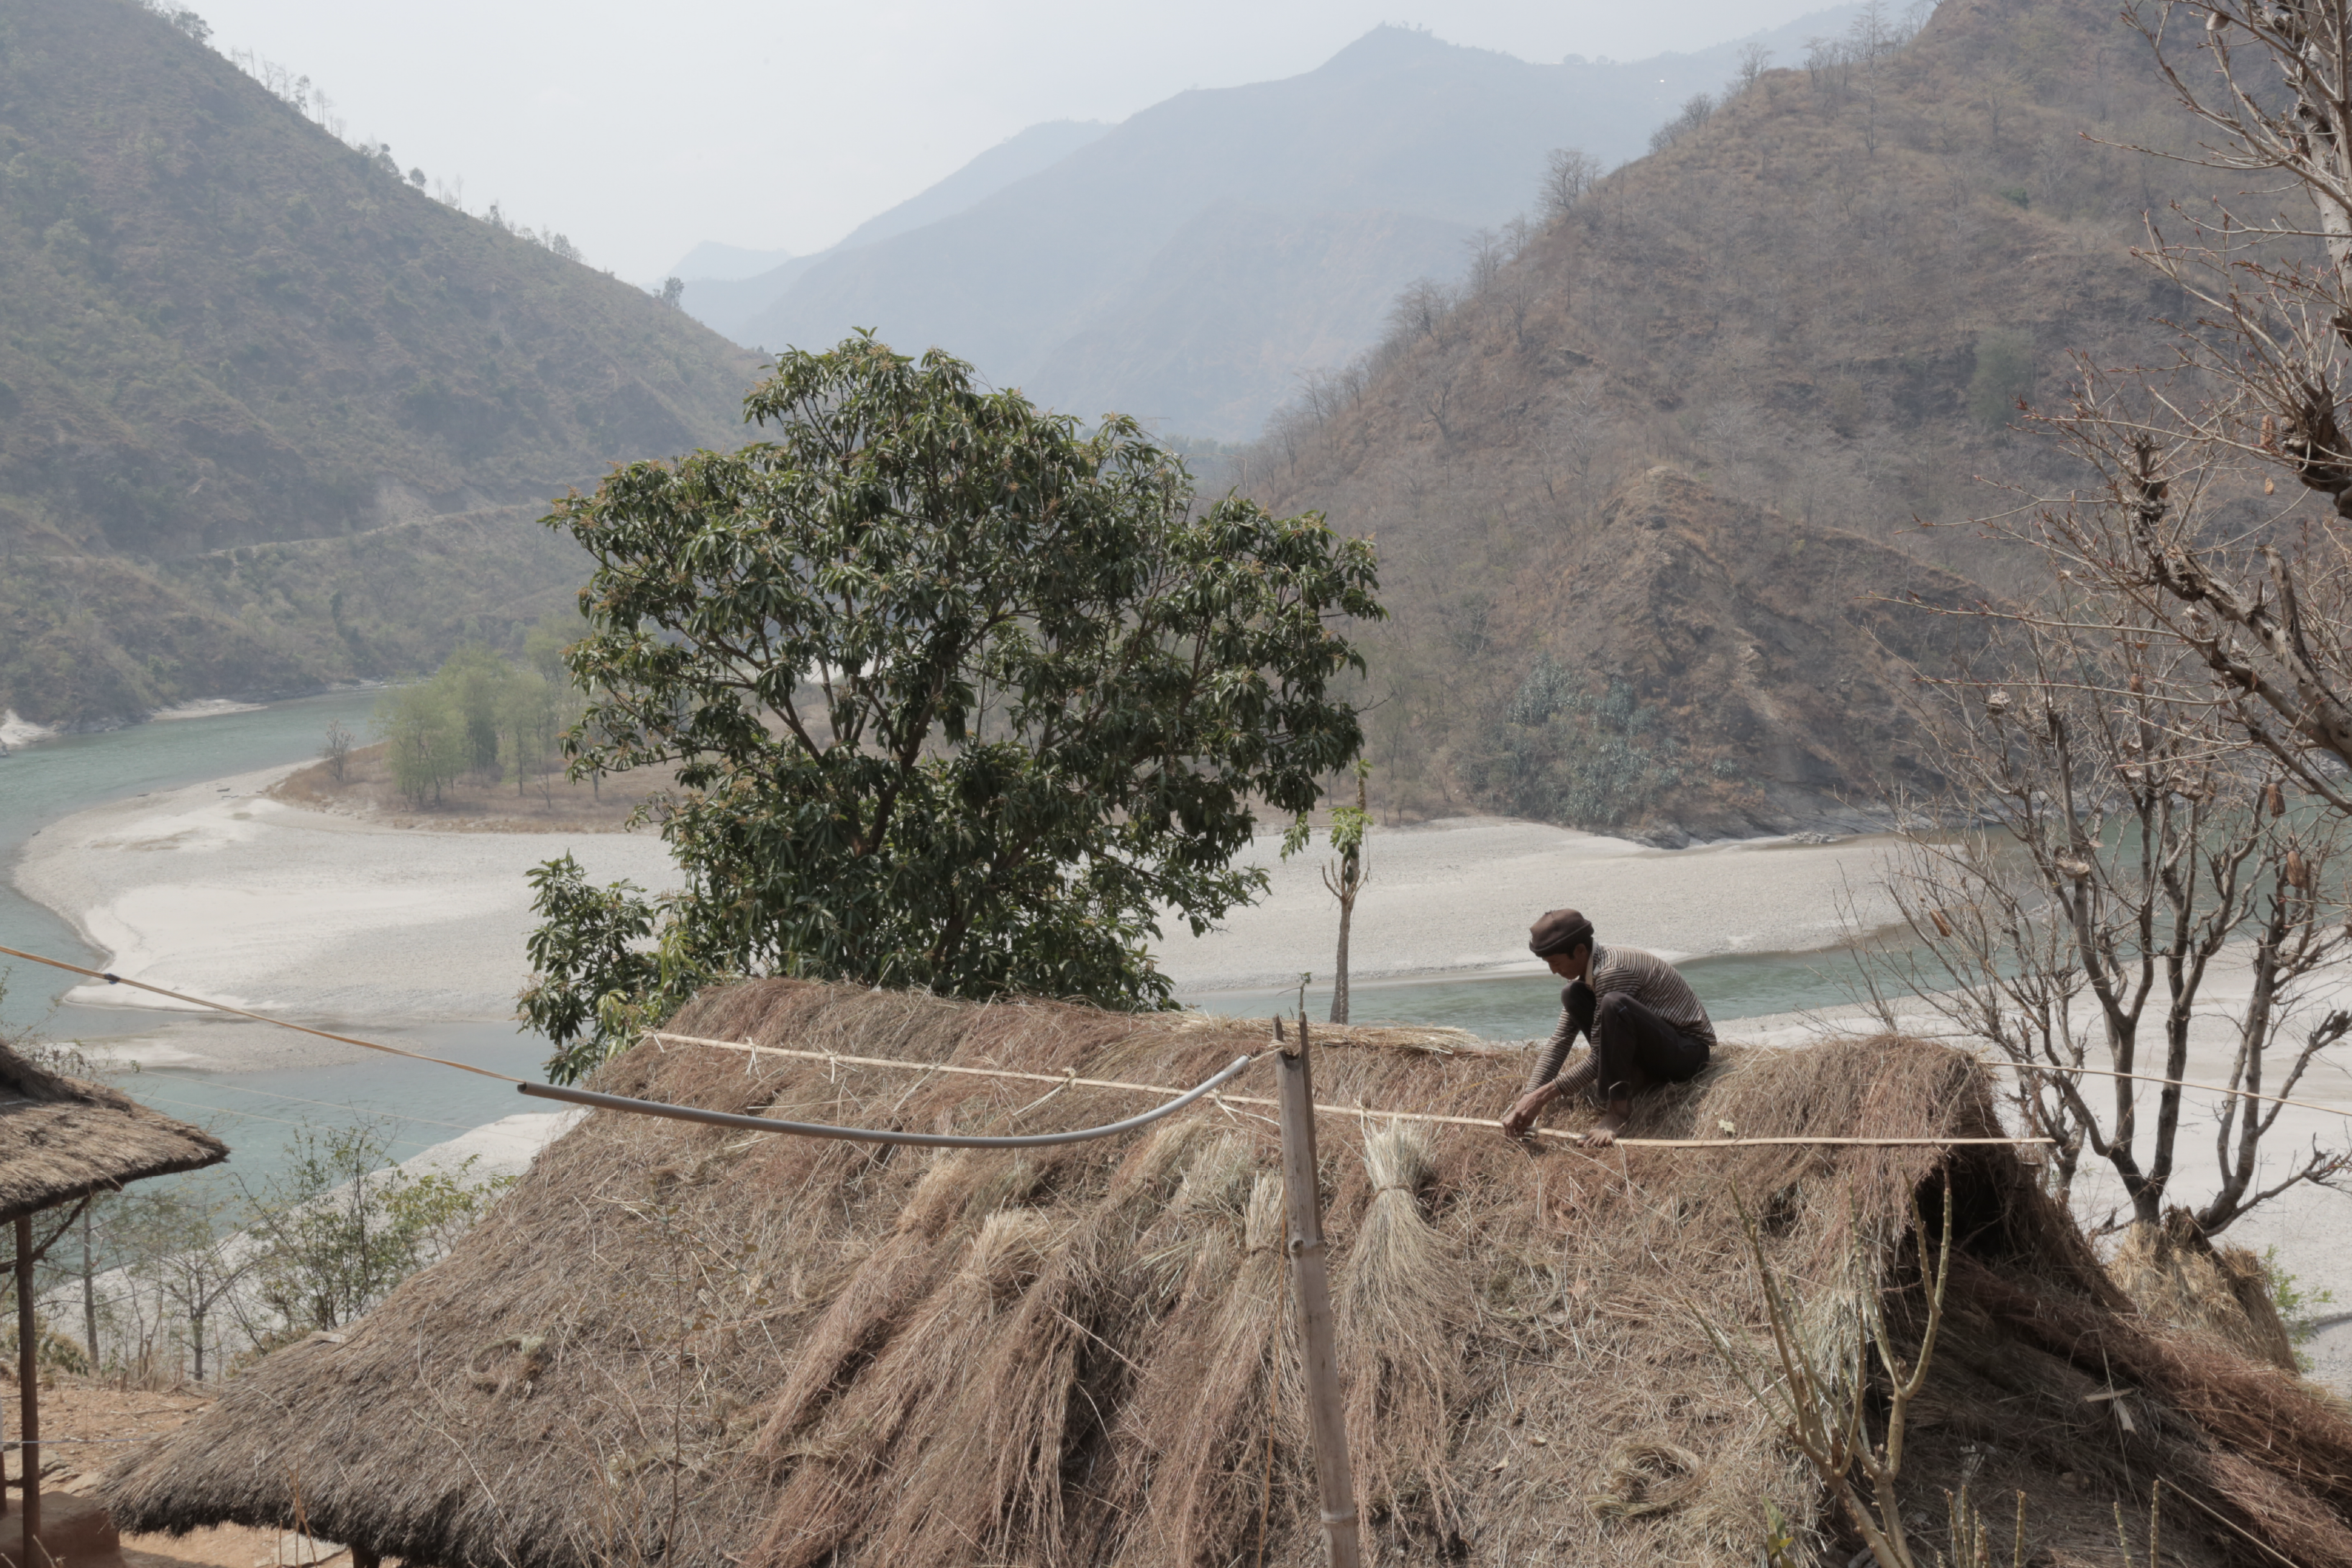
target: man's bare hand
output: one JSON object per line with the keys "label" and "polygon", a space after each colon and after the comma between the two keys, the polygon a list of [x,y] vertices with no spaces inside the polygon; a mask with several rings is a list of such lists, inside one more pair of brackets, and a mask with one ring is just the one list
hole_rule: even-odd
{"label": "man's bare hand", "polygon": [[1506,1136],[1517,1140],[1526,1138],[1537,1119],[1554,1096],[1554,1086],[1548,1085],[1528,1091],[1516,1102],[1502,1120],[1502,1131]]}

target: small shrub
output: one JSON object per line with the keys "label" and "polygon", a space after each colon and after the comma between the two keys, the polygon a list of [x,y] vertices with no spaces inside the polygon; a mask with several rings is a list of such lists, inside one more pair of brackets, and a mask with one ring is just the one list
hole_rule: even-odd
{"label": "small shrub", "polygon": [[1598,696],[1583,688],[1549,656],[1540,658],[1490,731],[1485,770],[1487,789],[1518,815],[1590,828],[1612,827],[1633,817],[1683,781],[1678,742],[1658,730],[1659,710],[1640,704],[1626,682],[1613,681]]}
{"label": "small shrub", "polygon": [[2307,1374],[2313,1368],[2313,1361],[2299,1348],[2312,1339],[2319,1328],[2319,1310],[2334,1304],[2336,1298],[2332,1289],[2304,1289],[2297,1275],[2288,1272],[2279,1258],[2279,1250],[2274,1245],[2265,1250],[2260,1260],[2265,1285],[2272,1300],[2294,1345],[2298,1369]]}
{"label": "small shrub", "polygon": [[2033,375],[2032,340],[2021,334],[1995,330],[1979,335],[1975,351],[1975,369],[1968,392],[1968,412],[1980,424],[1995,428],[2006,423],[2020,400],[2032,389]]}

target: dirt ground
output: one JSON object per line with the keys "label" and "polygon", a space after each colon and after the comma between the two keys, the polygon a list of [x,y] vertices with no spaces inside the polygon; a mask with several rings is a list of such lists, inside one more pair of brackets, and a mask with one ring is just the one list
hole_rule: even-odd
{"label": "dirt ground", "polygon": [[635,770],[625,779],[605,779],[599,784],[571,782],[560,770],[526,781],[519,790],[515,782],[469,775],[444,787],[438,799],[416,807],[394,786],[382,743],[352,750],[345,759],[344,778],[338,783],[325,760],[295,772],[266,793],[285,803],[390,826],[446,832],[624,832],[632,811],[649,795],[673,782],[674,769]]}
{"label": "dirt ground", "polygon": [[[105,1468],[140,1442],[167,1434],[211,1405],[211,1395],[189,1391],[163,1392],[126,1389],[68,1375],[44,1382],[41,1392],[43,1491],[90,1494]],[[299,1540],[281,1533],[225,1525],[180,1536],[124,1534],[121,1540],[126,1568],[293,1568],[301,1564],[348,1564],[340,1543]],[[17,1384],[0,1378],[0,1426],[16,1431]],[[21,1451],[11,1449],[5,1463],[10,1507],[18,1507],[22,1487]]]}

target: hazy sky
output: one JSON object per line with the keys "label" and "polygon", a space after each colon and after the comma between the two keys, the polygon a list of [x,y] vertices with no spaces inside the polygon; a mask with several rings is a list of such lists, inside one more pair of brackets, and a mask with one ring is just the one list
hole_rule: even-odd
{"label": "hazy sky", "polygon": [[391,7],[300,0],[187,0],[214,26],[215,48],[247,48],[314,79],[352,134],[388,142],[401,165],[462,180],[469,211],[497,200],[515,221],[566,233],[594,264],[642,282],[702,239],[803,251],[820,247],[1026,125],[1057,118],[1117,121],[1187,88],[1229,86],[1305,72],[1382,21],[1425,26],[1441,38],[1550,62],[1570,52],[1626,59],[1722,42],[1821,8],[1831,0],[1688,0],[1678,5],[1628,5],[1621,0],[1439,0],[1403,13],[1368,0],[1199,0],[1143,7],[1052,0],[707,0],[669,7],[604,0],[414,0]]}

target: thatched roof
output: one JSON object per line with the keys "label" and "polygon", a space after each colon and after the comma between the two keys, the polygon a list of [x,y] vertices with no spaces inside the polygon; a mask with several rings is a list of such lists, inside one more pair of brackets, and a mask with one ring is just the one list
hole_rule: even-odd
{"label": "thatched roof", "polygon": [[5,1046],[0,1046],[0,1222],[122,1186],[130,1182],[208,1166],[226,1159],[229,1151],[220,1141],[201,1130],[155,1112],[107,1087],[47,1072]]}
{"label": "thatched roof", "polygon": [[[554,1145],[456,1252],[344,1331],[277,1352],[229,1384],[216,1408],[115,1471],[105,1496],[125,1530],[289,1524],[299,1501],[318,1533],[445,1568],[573,1568],[635,1561],[770,1568],[990,1563],[1233,1564],[1284,1564],[1320,1562],[1314,1495],[1284,1306],[1274,1127],[1244,1109],[1202,1107],[1131,1139],[1019,1153],[876,1150],[598,1112]],[[1943,1347],[1910,1437],[1905,1492],[1941,1534],[1942,1489],[1969,1479],[2004,1531],[2021,1489],[2033,1562],[2107,1561],[2117,1506],[2144,1531],[2151,1476],[2166,1478],[2164,1552],[2179,1563],[2265,1561],[2250,1538],[2309,1568],[2352,1562],[2352,1425],[2293,1376],[2135,1319],[2011,1147],[1527,1152],[1476,1129],[1439,1128],[1424,1142],[1327,1116],[1320,1142],[1360,1490],[1379,1561],[1755,1563],[1769,1501],[1798,1526],[1801,1561],[1830,1561],[1843,1534],[1771,1420],[1706,1348],[1695,1310],[1756,1344],[1764,1321],[1733,1191],[1759,1214],[1765,1247],[1825,1343],[1852,1330],[1858,1290],[1882,1291],[1899,1335],[1918,1315],[1914,1196],[1937,1218],[1948,1173],[1960,1251]],[[876,1056],[1187,1085],[1265,1039],[1265,1026],[1224,1018],[1115,1016],[1062,1005],[987,1005],[771,980],[705,994],[677,1021],[681,1033]],[[1963,1136],[1998,1133],[1989,1079],[1963,1054],[1889,1037],[1785,1052],[1727,1051],[1700,1080],[1643,1102],[1637,1131]],[[604,1068],[603,1089],[808,1120],[970,1131],[1082,1127],[1131,1112],[1133,1095],[850,1067],[649,1042]],[[1317,1032],[1318,1100],[1491,1116],[1520,1079],[1524,1056],[1452,1034],[1360,1028]]]}

